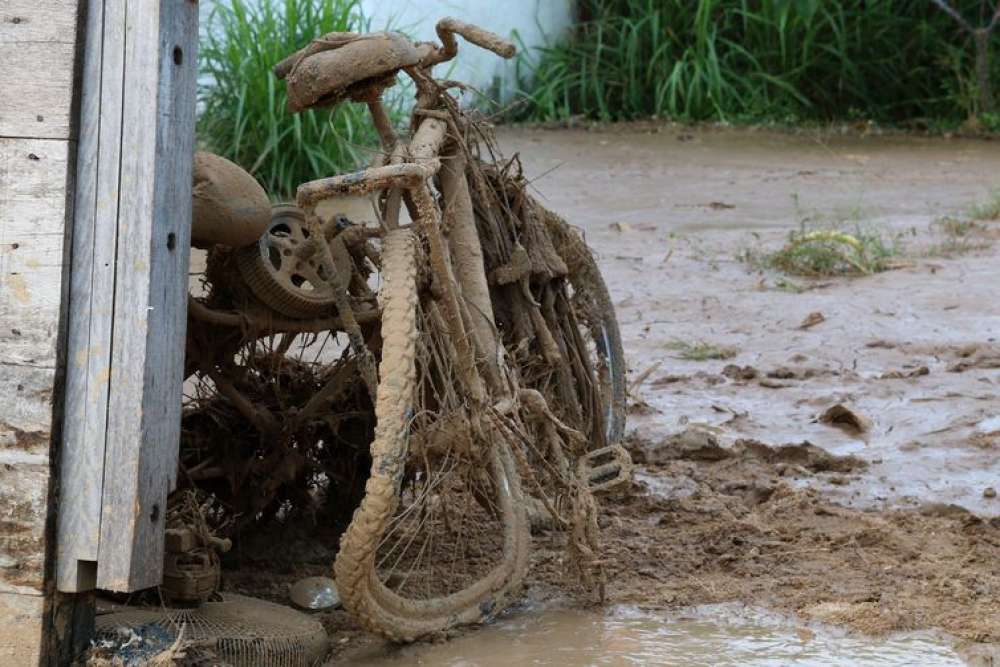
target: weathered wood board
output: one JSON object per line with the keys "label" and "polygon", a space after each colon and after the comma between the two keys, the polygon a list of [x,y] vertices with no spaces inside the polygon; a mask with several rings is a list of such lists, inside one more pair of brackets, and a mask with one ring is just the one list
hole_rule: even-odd
{"label": "weathered wood board", "polygon": [[0,664],[36,664],[43,652],[45,569],[51,467],[49,455],[53,428],[53,404],[56,381],[63,283],[67,164],[70,147],[69,141],[0,138],[0,396],[4,397],[0,405]]}
{"label": "weathered wood board", "polygon": [[0,119],[0,137],[69,139],[74,112],[71,95],[74,73],[73,63],[78,47],[77,23],[78,5],[77,0],[3,0],[0,4]]}
{"label": "weathered wood board", "polygon": [[84,29],[83,78],[80,93],[80,138],[78,144],[68,339],[69,355],[66,388],[66,413],[62,449],[62,496],[75,499],[59,510],[57,539],[59,547],[56,575],[58,588],[63,591],[83,591],[96,587],[96,563],[98,554],[111,355],[121,145],[122,85],[124,70],[124,48],[103,49],[106,32],[112,44],[122,44],[125,27],[125,0],[108,0],[90,4]]}
{"label": "weathered wood board", "polygon": [[[97,573],[97,586],[110,590],[131,591],[159,584],[162,576],[164,527],[167,495],[175,482],[179,436],[189,255],[197,48],[198,5],[190,1],[162,0],[158,2],[127,3],[125,17],[125,66],[123,83],[116,267],[107,432]],[[110,46],[105,32],[105,54]]]}
{"label": "weathered wood board", "polygon": [[0,4],[0,398],[0,556],[0,664],[38,664],[40,660],[59,662],[46,647],[59,632],[52,631],[54,603],[46,594],[46,559],[50,549],[49,521],[53,466],[50,457],[53,434],[58,432],[60,366],[68,288],[68,227],[73,179],[75,83],[78,63],[77,24],[79,8],[76,0],[3,0]]}
{"label": "weathered wood board", "polygon": [[76,500],[60,510],[57,582],[61,591],[83,591],[96,587],[126,592],[159,584],[161,578],[163,529],[167,494],[175,482],[185,330],[196,73],[197,3],[178,1],[105,0],[92,3],[87,16],[76,189],[66,405],[67,427],[63,445],[63,495]]}

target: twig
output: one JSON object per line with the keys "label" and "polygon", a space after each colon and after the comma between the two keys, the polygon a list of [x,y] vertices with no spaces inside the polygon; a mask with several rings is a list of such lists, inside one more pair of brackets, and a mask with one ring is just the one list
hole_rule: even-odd
{"label": "twig", "polygon": [[662,365],[662,361],[657,361],[640,374],[629,386],[627,392],[632,395],[645,381],[648,377]]}

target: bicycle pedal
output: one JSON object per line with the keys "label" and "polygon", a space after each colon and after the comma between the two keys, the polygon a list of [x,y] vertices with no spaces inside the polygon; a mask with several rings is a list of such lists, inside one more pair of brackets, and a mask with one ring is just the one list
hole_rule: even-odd
{"label": "bicycle pedal", "polygon": [[609,490],[631,480],[633,465],[630,454],[622,445],[616,444],[594,450],[581,457],[581,461],[585,468],[589,488],[592,493]]}

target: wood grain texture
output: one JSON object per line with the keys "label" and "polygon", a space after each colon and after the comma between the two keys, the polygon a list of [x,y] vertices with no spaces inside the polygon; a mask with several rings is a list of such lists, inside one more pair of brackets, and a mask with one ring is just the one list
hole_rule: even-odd
{"label": "wood grain texture", "polygon": [[7,443],[21,451],[47,456],[52,415],[52,393],[56,362],[62,289],[68,158],[70,146],[64,141],[0,138],[0,395],[5,399],[0,406],[0,450]]}
{"label": "wood grain texture", "polygon": [[163,534],[167,495],[175,481],[180,420],[189,248],[197,47],[197,3],[170,0],[127,5],[121,167],[112,360],[97,582],[99,587],[118,591],[135,590],[158,584],[162,576]]}
{"label": "wood grain texture", "polygon": [[91,3],[86,19],[80,111],[80,136],[77,155],[73,247],[68,334],[68,359],[61,481],[61,496],[75,500],[62,506],[58,519],[57,585],[60,591],[73,592],[93,589],[98,551],[111,354],[121,143],[122,85],[124,74],[125,0],[107,0]]}
{"label": "wood grain texture", "polygon": [[76,29],[83,3],[76,0],[0,0],[0,398],[0,564],[0,665],[68,664],[53,655],[67,656],[80,646],[68,640],[64,650],[53,651],[51,644],[63,639],[55,620],[71,608],[88,617],[88,606],[53,597],[46,560],[52,553],[54,467],[49,455],[54,434],[57,438],[62,405],[61,384],[68,288],[69,238],[68,222],[74,167],[79,36]]}
{"label": "wood grain texture", "polygon": [[65,139],[71,137],[73,81],[77,43],[76,31],[78,2],[68,0],[3,0],[0,4],[0,92],[0,137],[24,137]]}
{"label": "wood grain texture", "polygon": [[0,593],[9,593],[41,595],[44,589],[45,528],[49,472],[48,460],[44,459],[41,463],[10,463],[0,466]]}

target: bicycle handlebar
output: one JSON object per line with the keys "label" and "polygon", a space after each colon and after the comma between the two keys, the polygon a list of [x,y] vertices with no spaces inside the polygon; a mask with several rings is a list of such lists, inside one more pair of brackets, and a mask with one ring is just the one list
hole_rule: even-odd
{"label": "bicycle handlebar", "polygon": [[[437,21],[436,31],[442,43],[440,47],[432,43],[419,43],[415,45],[421,53],[420,62],[426,68],[451,60],[457,55],[458,45],[455,35],[460,35],[470,43],[490,51],[506,59],[513,57],[516,52],[515,45],[487,30],[451,17],[447,17]],[[356,40],[367,38],[364,34],[335,32],[319,37],[302,49],[286,57],[272,69],[278,79],[284,79],[300,60],[325,50],[334,49]]]}
{"label": "bicycle handlebar", "polygon": [[458,34],[470,43],[492,52],[506,59],[513,57],[516,52],[515,46],[492,32],[471,24],[459,20],[452,17],[447,17],[438,21],[436,25],[436,31],[442,43],[442,48],[435,51],[426,62],[429,66],[450,60],[457,55],[458,45],[454,35]]}

